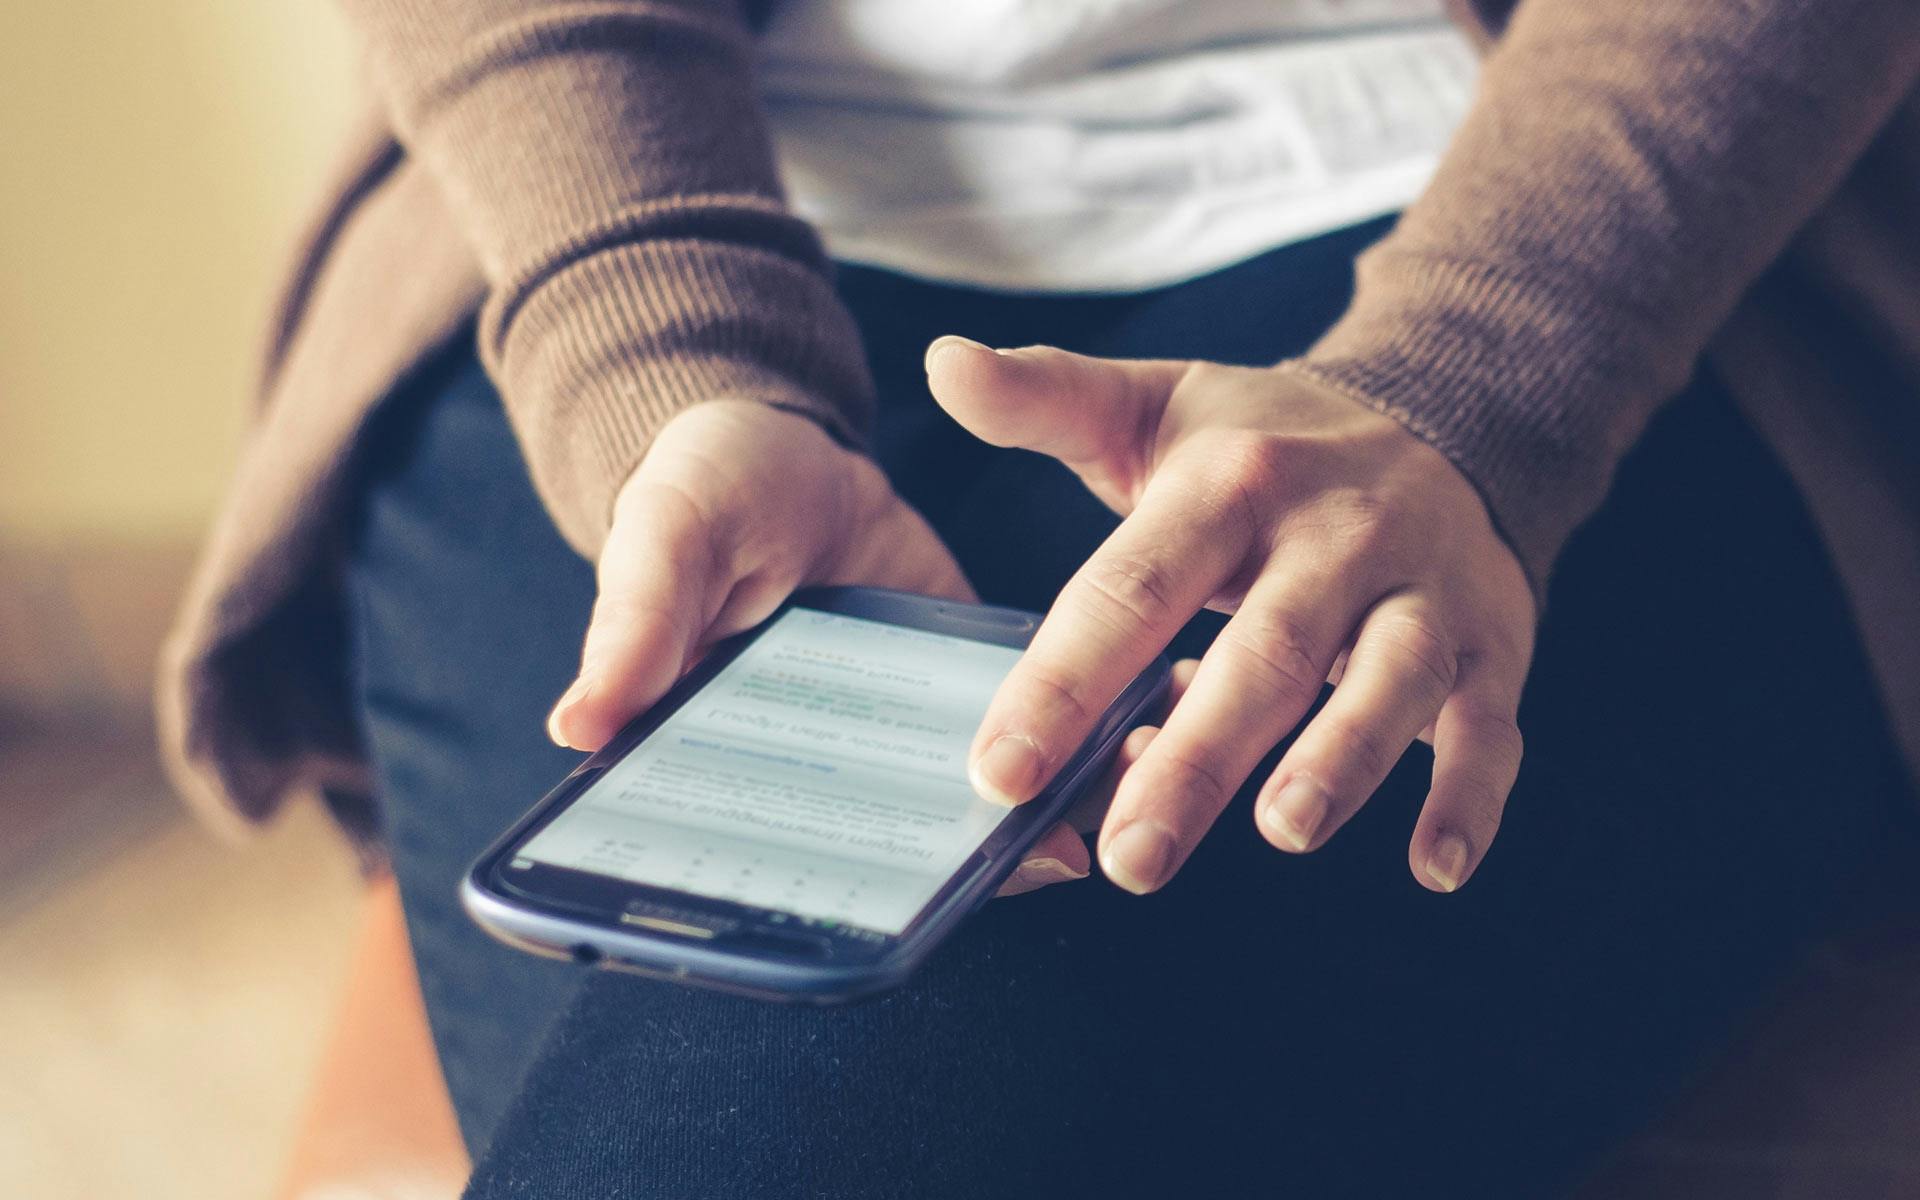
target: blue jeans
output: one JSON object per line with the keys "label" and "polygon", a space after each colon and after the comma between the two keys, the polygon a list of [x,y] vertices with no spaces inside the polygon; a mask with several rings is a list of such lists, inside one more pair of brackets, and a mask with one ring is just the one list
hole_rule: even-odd
{"label": "blue jeans", "polygon": [[[1258,839],[1242,795],[1169,889],[1141,900],[1093,879],[989,905],[900,993],[840,1010],[789,1009],[556,965],[493,945],[458,912],[454,886],[468,861],[572,764],[542,734],[545,709],[568,681],[593,595],[591,569],[562,545],[537,502],[495,394],[463,342],[393,395],[376,427],[348,558],[360,706],[437,1044],[477,1167],[472,1196],[842,1197],[1087,1195],[1544,1196],[1561,1189],[1706,1063],[1813,939],[1900,893],[1891,865],[1914,851],[1904,783],[1833,576],[1797,495],[1709,379],[1670,405],[1626,463],[1608,507],[1575,538],[1555,579],[1522,717],[1530,751],[1498,846],[1462,894],[1436,897],[1408,877],[1404,851],[1431,758],[1417,747],[1358,818],[1318,855],[1283,857]],[[1006,297],[848,267],[839,286],[862,325],[882,397],[876,457],[947,540],[986,600],[1041,609],[1114,521],[1057,463],[976,443],[932,405],[918,364],[928,339],[952,331],[995,344],[1048,342],[1095,354],[1270,362],[1303,349],[1344,307],[1353,255],[1384,228],[1378,223],[1274,252],[1188,284],[1122,297]],[[1218,620],[1199,619],[1182,640],[1200,649]]]}

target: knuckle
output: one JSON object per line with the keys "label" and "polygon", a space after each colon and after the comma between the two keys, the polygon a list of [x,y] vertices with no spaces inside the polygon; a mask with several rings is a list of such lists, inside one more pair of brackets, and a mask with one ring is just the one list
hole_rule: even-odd
{"label": "knuckle", "polygon": [[1388,559],[1399,556],[1407,543],[1404,530],[1405,515],[1401,507],[1370,491],[1356,489],[1342,494],[1330,506],[1327,524],[1333,535],[1354,557],[1364,560]]}
{"label": "knuckle", "polygon": [[1246,369],[1204,359],[1196,359],[1187,363],[1178,385],[1183,389],[1198,391],[1210,391],[1236,386]]}
{"label": "knuckle", "polygon": [[1138,625],[1157,626],[1176,616],[1172,583],[1163,567],[1138,556],[1100,556],[1088,565],[1082,580],[1118,626]]}
{"label": "knuckle", "polygon": [[1457,748],[1448,753],[1442,794],[1442,776],[1436,776],[1436,795],[1454,821],[1465,823],[1475,831],[1484,847],[1498,829],[1510,792],[1516,780],[1523,750],[1523,737],[1511,717],[1488,709],[1482,712],[1457,714],[1464,735]]}
{"label": "knuckle", "polygon": [[1214,452],[1212,466],[1216,479],[1229,487],[1255,494],[1265,494],[1286,478],[1291,453],[1287,440],[1259,432],[1242,432],[1224,439]]}
{"label": "knuckle", "polygon": [[1321,732],[1333,758],[1351,770],[1340,772],[1372,780],[1384,778],[1397,762],[1404,747],[1391,745],[1380,729],[1363,721],[1337,720]]}
{"label": "knuckle", "polygon": [[1425,696],[1436,699],[1446,696],[1452,689],[1458,674],[1458,658],[1450,641],[1427,615],[1418,613],[1405,613],[1379,619],[1371,631],[1377,646],[1403,674],[1410,675]]}
{"label": "knuckle", "polygon": [[624,668],[634,663],[651,635],[660,630],[679,634],[680,615],[667,607],[619,592],[604,593],[596,600],[588,625],[582,651],[582,673],[600,673]]}
{"label": "knuckle", "polygon": [[1397,573],[1382,567],[1402,559],[1409,540],[1403,526],[1407,523],[1401,509],[1369,491],[1357,488],[1344,488],[1323,492],[1287,516],[1288,532],[1321,547],[1331,557],[1371,577]]}
{"label": "knuckle", "polygon": [[1516,692],[1524,682],[1532,652],[1533,628],[1528,622],[1482,621],[1476,637],[1478,648],[1476,654],[1497,677],[1508,682]]}
{"label": "knuckle", "polygon": [[1488,709],[1470,707],[1462,713],[1462,721],[1473,743],[1482,755],[1490,757],[1504,765],[1510,764],[1517,767],[1524,755],[1524,737],[1513,717]]}
{"label": "knuckle", "polygon": [[1172,785],[1167,794],[1198,802],[1210,812],[1224,806],[1232,791],[1225,780],[1192,746],[1164,745],[1156,749],[1161,772]]}
{"label": "knuckle", "polygon": [[1338,522],[1354,530],[1376,531],[1396,528],[1400,522],[1403,507],[1370,488],[1355,487],[1342,490],[1338,495],[1335,506]]}
{"label": "knuckle", "polygon": [[667,607],[622,594],[602,595],[594,607],[583,649],[583,662],[601,668],[617,665],[622,659],[633,657],[637,646],[647,644],[651,631],[664,630],[678,632],[680,616]]}
{"label": "knuckle", "polygon": [[1043,713],[1062,716],[1078,724],[1090,723],[1095,715],[1092,707],[1085,695],[1083,686],[1072,681],[1072,675],[1051,663],[1035,662],[1024,671],[1024,686],[1031,706]]}
{"label": "knuckle", "polygon": [[1474,747],[1479,753],[1469,752],[1469,756],[1453,764],[1449,774],[1456,782],[1454,790],[1477,807],[1499,802],[1510,784],[1512,777],[1511,760],[1487,753],[1483,747]]}
{"label": "knuckle", "polygon": [[1276,694],[1284,699],[1307,700],[1317,694],[1325,681],[1326,671],[1313,652],[1313,642],[1300,622],[1286,613],[1274,612],[1250,613],[1243,609],[1224,629],[1221,636],[1229,639],[1229,645]]}
{"label": "knuckle", "polygon": [[1256,542],[1280,514],[1282,498],[1290,475],[1293,454],[1286,439],[1264,433],[1244,431],[1220,438],[1208,451],[1203,476],[1204,488],[1212,496],[1211,507],[1222,523],[1236,525],[1242,537]]}
{"label": "knuckle", "polygon": [[658,536],[687,536],[713,523],[706,506],[683,486],[668,480],[636,480],[621,496],[615,522],[629,522]]}

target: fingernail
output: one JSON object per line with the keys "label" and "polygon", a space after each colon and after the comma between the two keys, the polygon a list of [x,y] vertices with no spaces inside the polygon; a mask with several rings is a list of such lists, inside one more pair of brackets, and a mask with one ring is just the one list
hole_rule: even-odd
{"label": "fingernail", "polygon": [[592,689],[590,685],[583,677],[575,680],[555,704],[549,716],[547,730],[550,740],[559,746],[572,748],[559,729],[559,720],[565,712],[589,695]]}
{"label": "fingernail", "polygon": [[936,356],[943,351],[952,348],[964,348],[992,352],[992,348],[974,340],[957,335],[943,335],[935,340],[929,345],[924,358],[924,365],[930,369]]}
{"label": "fingernail", "polygon": [[1325,820],[1329,809],[1329,799],[1324,789],[1309,776],[1299,774],[1287,782],[1262,810],[1262,819],[1268,830],[1288,848],[1296,852],[1307,852]]}
{"label": "fingernail", "polygon": [[1164,883],[1171,867],[1175,851],[1175,842],[1165,830],[1147,820],[1138,820],[1124,827],[1110,839],[1101,860],[1104,872],[1116,885],[1136,894],[1147,894]]}
{"label": "fingernail", "polygon": [[1061,860],[1043,856],[1025,860],[1020,865],[1017,872],[1023,881],[1037,885],[1071,881],[1087,878],[1089,871],[1076,871]]}
{"label": "fingernail", "polygon": [[972,784],[979,795],[990,802],[1012,807],[1030,799],[1038,789],[1042,763],[1038,748],[1030,738],[1016,734],[1003,734],[998,737],[972,765],[970,772]]}
{"label": "fingernail", "polygon": [[1425,869],[1429,878],[1439,890],[1449,893],[1456,891],[1464,881],[1467,869],[1469,852],[1466,842],[1458,834],[1446,833],[1438,838],[1428,856]]}

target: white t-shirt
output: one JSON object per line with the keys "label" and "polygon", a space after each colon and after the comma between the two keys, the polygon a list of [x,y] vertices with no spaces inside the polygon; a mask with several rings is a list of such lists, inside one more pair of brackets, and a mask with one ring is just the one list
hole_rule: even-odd
{"label": "white t-shirt", "polygon": [[784,177],[796,211],[819,226],[834,256],[932,279],[1000,289],[1062,292],[1138,290],[1191,278],[1276,247],[1396,210],[1417,196],[1467,105],[1475,76],[1475,54],[1433,0],[790,0],[778,6],[763,41],[761,79]]}

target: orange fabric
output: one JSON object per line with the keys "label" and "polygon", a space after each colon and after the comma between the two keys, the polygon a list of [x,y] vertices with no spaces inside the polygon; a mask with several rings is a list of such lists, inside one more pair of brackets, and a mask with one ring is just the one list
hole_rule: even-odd
{"label": "orange fabric", "polygon": [[364,902],[361,928],[347,986],[279,1195],[282,1200],[437,1200],[459,1196],[471,1169],[431,1038],[396,886],[389,876],[374,883]]}

